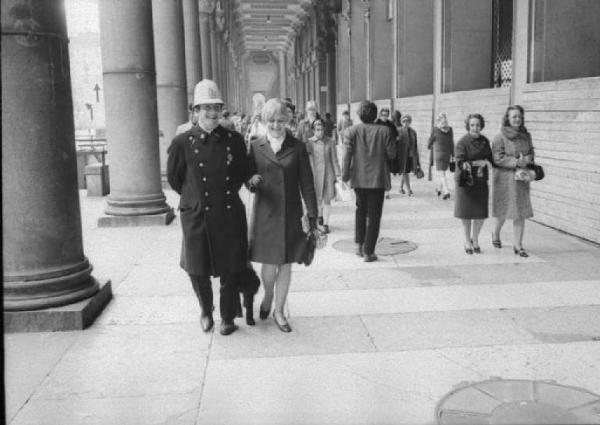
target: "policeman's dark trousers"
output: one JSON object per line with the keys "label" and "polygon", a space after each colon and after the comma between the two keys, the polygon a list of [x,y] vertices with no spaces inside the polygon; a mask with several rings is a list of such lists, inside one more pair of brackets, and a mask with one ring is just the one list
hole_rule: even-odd
{"label": "policeman's dark trousers", "polygon": [[[234,276],[231,275],[227,276],[221,276],[220,281],[220,306],[221,318],[226,322],[233,322],[239,301],[239,296]],[[196,275],[189,275],[195,293],[198,299],[204,315],[211,314],[213,309],[213,293],[211,285],[211,281],[209,277]]]}
{"label": "policeman's dark trousers", "polygon": [[355,188],[356,200],[355,225],[355,243],[363,245],[363,251],[365,255],[371,255],[375,252],[375,247],[379,234],[382,211],[385,193],[385,189],[373,189]]}

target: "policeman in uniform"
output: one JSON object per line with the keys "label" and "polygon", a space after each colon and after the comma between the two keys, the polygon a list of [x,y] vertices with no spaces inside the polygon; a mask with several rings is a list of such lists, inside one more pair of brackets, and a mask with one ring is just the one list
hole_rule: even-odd
{"label": "policeman in uniform", "polygon": [[232,334],[237,328],[234,322],[239,298],[236,277],[247,265],[247,224],[244,206],[237,192],[248,178],[248,162],[244,140],[239,133],[223,128],[219,124],[223,104],[218,87],[213,81],[205,79],[196,85],[194,92],[194,112],[198,117],[198,125],[174,138],[168,151],[167,173],[169,183],[180,196],[179,208],[183,234],[183,241],[180,265],[189,275],[201,308],[201,327],[207,333],[213,328],[213,297],[210,276],[220,277],[220,310],[222,319],[220,333],[224,335]]}

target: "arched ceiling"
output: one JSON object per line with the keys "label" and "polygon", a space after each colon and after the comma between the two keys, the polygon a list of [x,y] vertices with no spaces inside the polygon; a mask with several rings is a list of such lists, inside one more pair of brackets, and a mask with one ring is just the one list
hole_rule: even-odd
{"label": "arched ceiling", "polygon": [[286,50],[291,43],[292,35],[305,18],[313,0],[235,0],[235,13],[236,25],[240,32],[241,50],[247,52],[259,51]]}

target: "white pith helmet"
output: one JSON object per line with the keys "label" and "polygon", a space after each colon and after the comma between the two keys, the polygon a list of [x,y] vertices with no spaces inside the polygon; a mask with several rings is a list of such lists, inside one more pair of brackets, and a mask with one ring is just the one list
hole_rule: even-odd
{"label": "white pith helmet", "polygon": [[224,104],[219,89],[217,85],[213,80],[204,79],[197,83],[194,90],[194,106],[204,104]]}

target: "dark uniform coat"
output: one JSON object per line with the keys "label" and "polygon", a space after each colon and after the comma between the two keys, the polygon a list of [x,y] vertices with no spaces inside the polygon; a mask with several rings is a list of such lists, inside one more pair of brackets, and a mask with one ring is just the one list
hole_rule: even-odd
{"label": "dark uniform coat", "polygon": [[181,195],[179,206],[183,235],[183,242],[180,266],[189,274],[204,276],[226,276],[244,269],[247,263],[247,225],[244,206],[238,194],[240,187],[248,179],[248,160],[242,135],[219,126],[209,134],[197,126],[174,138],[168,152],[167,173],[169,182],[173,189]]}
{"label": "dark uniform coat", "polygon": [[251,261],[269,264],[283,264],[301,261],[305,238],[301,221],[303,213],[301,194],[304,200],[309,218],[317,218],[317,208],[313,176],[305,144],[299,141],[286,132],[286,136],[280,150],[275,154],[265,136],[250,141],[250,164],[251,174],[260,174],[264,180],[255,193],[250,238],[250,257]]}

